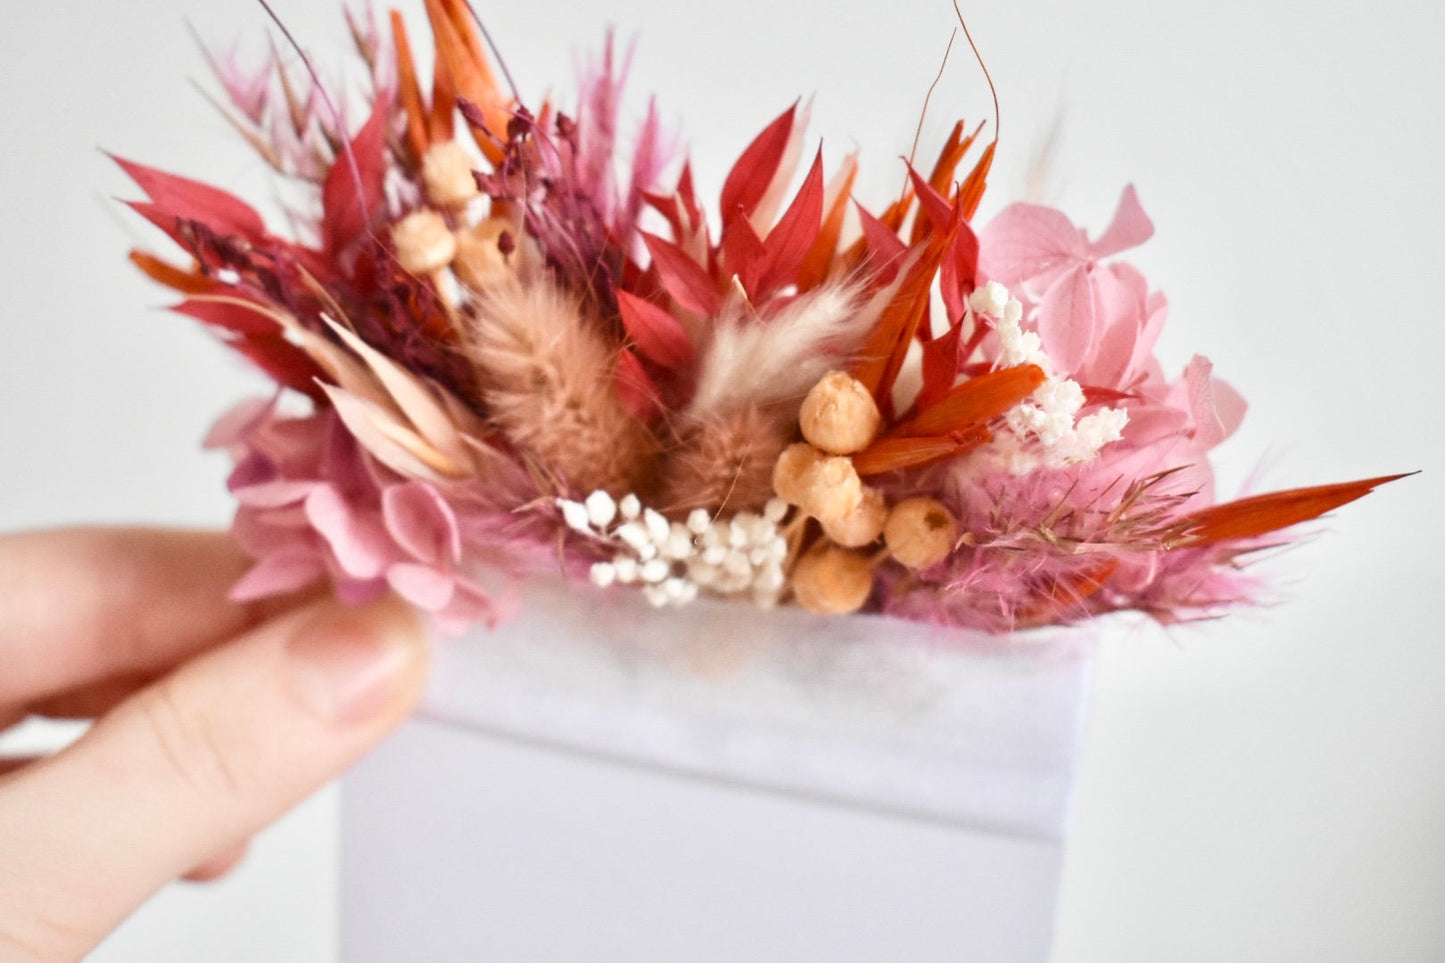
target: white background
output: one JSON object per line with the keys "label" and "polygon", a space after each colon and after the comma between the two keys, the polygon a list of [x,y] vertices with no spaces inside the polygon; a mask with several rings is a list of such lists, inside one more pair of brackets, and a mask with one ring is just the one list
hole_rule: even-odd
{"label": "white background", "polygon": [[[1098,230],[1125,182],[1135,183],[1159,233],[1135,258],[1174,306],[1161,352],[1172,369],[1200,350],[1253,404],[1243,432],[1220,452],[1225,492],[1240,484],[1266,453],[1271,488],[1422,468],[1424,472],[1335,515],[1320,538],[1275,563],[1287,603],[1188,631],[1116,624],[1102,654],[1055,948],[1055,960],[1445,959],[1445,774],[1439,762],[1445,653],[1438,643],[1442,456],[1440,351],[1445,78],[1438,54],[1445,18],[1434,2],[1217,2],[978,0],[966,11],[1000,90],[1004,135],[986,214],[1021,191],[1028,162],[1058,121],[1047,199]],[[0,529],[83,522],[226,523],[225,464],[197,449],[210,418],[262,384],[187,321],[153,310],[167,295],[135,276],[123,254],[147,232],[109,197],[138,195],[97,148],[265,195],[265,176],[187,81],[207,79],[184,22],[219,44],[241,36],[256,55],[265,17],[251,3],[187,0],[103,4],[57,0],[6,10],[0,104],[3,318],[0,358]],[[596,48],[607,22],[640,37],[633,91],[659,90],[663,117],[677,121],[711,189],[753,133],[797,96],[816,94],[815,120],[832,160],[859,145],[866,170],[858,195],[874,202],[890,193],[953,21],[946,2],[739,0],[709,7],[643,0],[603,5],[557,0],[483,10],[525,92],[570,91],[574,54]],[[324,794],[265,836],[235,877],[211,888],[172,887],[127,924],[95,959],[324,961],[334,958],[334,797]],[[954,116],[988,117],[991,103],[966,50],[956,48],[924,137],[933,146]],[[290,0],[277,7],[325,66],[339,63],[346,38],[330,4]]]}

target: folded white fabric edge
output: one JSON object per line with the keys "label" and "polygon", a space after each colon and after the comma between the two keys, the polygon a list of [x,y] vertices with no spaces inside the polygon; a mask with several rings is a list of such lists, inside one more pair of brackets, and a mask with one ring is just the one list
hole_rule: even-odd
{"label": "folded white fabric edge", "polygon": [[1002,637],[874,616],[826,617],[787,607],[766,611],[743,604],[703,600],[679,608],[653,609],[636,594],[547,581],[529,584],[521,615],[491,630],[479,628],[463,638],[437,641],[434,671],[421,716],[466,728],[677,773],[978,829],[1057,840],[1065,834],[1097,630],[1093,625],[1047,628]]}

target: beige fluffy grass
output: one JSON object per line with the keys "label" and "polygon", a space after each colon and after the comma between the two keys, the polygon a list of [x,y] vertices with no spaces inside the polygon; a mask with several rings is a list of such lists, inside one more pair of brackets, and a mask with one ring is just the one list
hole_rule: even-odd
{"label": "beige fluffy grass", "polygon": [[588,323],[577,300],[547,282],[494,286],[479,297],[469,324],[467,350],[479,376],[481,399],[490,419],[530,464],[555,476],[562,486],[577,494],[603,489],[616,495],[645,488],[659,447],[649,431],[623,408],[614,387],[615,353],[602,333]]}

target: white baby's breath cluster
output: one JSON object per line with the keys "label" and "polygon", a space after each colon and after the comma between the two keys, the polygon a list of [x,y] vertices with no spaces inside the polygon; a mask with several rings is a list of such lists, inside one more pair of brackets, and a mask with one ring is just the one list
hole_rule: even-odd
{"label": "white baby's breath cluster", "polygon": [[762,513],[740,512],[728,519],[715,519],[705,508],[694,509],[683,522],[671,522],[657,510],[643,506],[637,496],[630,493],[619,501],[600,489],[581,501],[558,498],[556,503],[567,526],[580,534],[609,544],[615,552],[610,560],[594,563],[589,574],[593,584],[604,587],[619,584],[640,585],[646,599],[655,606],[680,605],[694,600],[701,592],[721,597],[745,597],[766,608],[776,604],[786,582],[784,563],[788,555],[787,539],[779,527],[788,512],[788,505],[780,499],[769,500]]}
{"label": "white baby's breath cluster", "polygon": [[1022,475],[1041,467],[1054,468],[1092,460],[1104,445],[1120,439],[1129,417],[1122,408],[1103,408],[1079,419],[1085,400],[1082,388],[1076,381],[1056,375],[1038,333],[1021,328],[1023,305],[1002,285],[991,280],[971,294],[969,305],[975,315],[992,319],[1000,346],[999,363],[1002,368],[1031,363],[1042,369],[1047,378],[1029,398],[1006,413],[1007,432],[999,432],[985,454],[1013,474]]}

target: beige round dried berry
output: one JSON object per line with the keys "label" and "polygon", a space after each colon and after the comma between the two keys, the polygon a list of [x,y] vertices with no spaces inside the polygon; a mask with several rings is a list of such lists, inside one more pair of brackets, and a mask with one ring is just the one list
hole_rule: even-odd
{"label": "beige round dried berry", "polygon": [[832,371],[823,377],[810,391],[801,405],[799,416],[801,430],[806,440],[823,451],[839,455],[852,454],[863,450],[871,444],[881,427],[881,415],[872,395],[863,384],[842,371]]}
{"label": "beige round dried berry", "polygon": [[853,511],[838,519],[825,523],[823,527],[826,535],[839,545],[852,548],[861,547],[875,541],[882,533],[890,510],[880,490],[864,488],[860,502]]}
{"label": "beige round dried berry", "polygon": [[884,540],[893,558],[908,568],[917,569],[927,568],[943,560],[952,551],[957,535],[957,521],[944,505],[935,499],[926,497],[915,497],[902,500],[893,507],[884,528]]}
{"label": "beige round dried berry", "polygon": [[867,557],[824,541],[815,546],[800,558],[793,569],[791,583],[794,595],[799,604],[812,611],[827,614],[844,614],[858,611],[866,602],[872,589],[872,567]]}
{"label": "beige round dried berry", "polygon": [[824,456],[806,473],[803,492],[799,508],[825,524],[839,521],[854,511],[862,501],[863,493],[862,482],[849,458],[838,456]]}
{"label": "beige round dried berry", "polygon": [[404,270],[420,276],[426,276],[442,269],[451,263],[457,252],[457,243],[442,216],[434,210],[422,209],[408,214],[393,226],[392,235],[399,263]]}
{"label": "beige round dried berry", "polygon": [[427,149],[421,160],[421,172],[428,199],[434,204],[444,207],[460,207],[480,194],[473,174],[474,164],[472,158],[459,142],[450,140],[437,143]]}
{"label": "beige round dried berry", "polygon": [[461,283],[474,291],[481,291],[514,278],[515,274],[513,263],[516,258],[516,229],[506,218],[492,217],[484,220],[473,227],[456,233],[457,252],[451,268]]}
{"label": "beige round dried berry", "polygon": [[796,443],[785,449],[779,456],[774,466],[772,478],[773,489],[780,498],[792,505],[800,505],[807,490],[807,479],[809,471],[825,457],[808,443]]}

